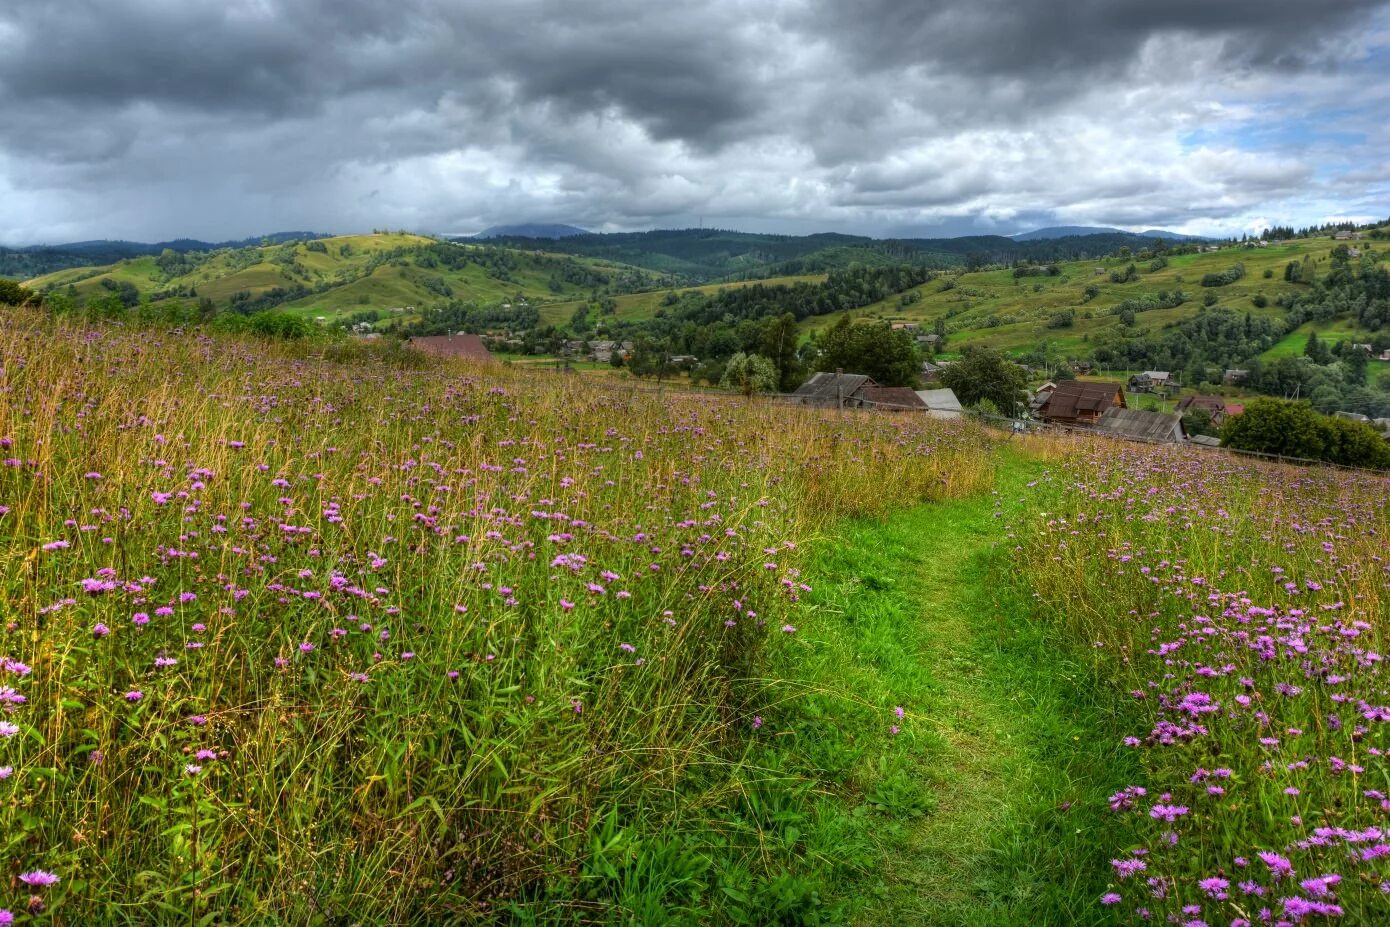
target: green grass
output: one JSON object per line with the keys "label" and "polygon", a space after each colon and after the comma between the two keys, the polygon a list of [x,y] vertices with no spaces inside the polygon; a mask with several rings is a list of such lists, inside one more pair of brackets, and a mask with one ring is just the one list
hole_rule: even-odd
{"label": "green grass", "polygon": [[[1129,758],[1118,751],[1107,708],[1097,703],[1087,666],[1031,616],[1031,599],[1014,579],[1004,524],[1020,514],[1022,486],[1042,469],[1021,454],[1004,454],[999,492],[896,512],[884,519],[847,522],[820,542],[808,574],[817,621],[781,674],[803,682],[810,694],[791,699],[764,730],[796,769],[816,782],[818,828],[807,840],[847,841],[861,867],[846,883],[828,887],[829,898],[847,902],[858,924],[1027,925],[1099,923],[1107,869],[1102,847],[1104,797],[1130,780]],[[905,719],[895,721],[893,706],[905,707]]]}
{"label": "green grass", "polygon": [[1315,322],[1306,323],[1288,334],[1272,347],[1261,355],[1261,360],[1276,360],[1282,357],[1293,357],[1302,356],[1306,346],[1309,334],[1315,332],[1329,349],[1339,340],[1371,343],[1376,336],[1356,328],[1354,324],[1345,320],[1335,320],[1323,323]]}

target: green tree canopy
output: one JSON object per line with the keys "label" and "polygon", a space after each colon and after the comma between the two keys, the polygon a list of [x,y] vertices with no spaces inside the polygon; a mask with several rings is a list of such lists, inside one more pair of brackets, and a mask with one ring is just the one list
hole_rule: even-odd
{"label": "green tree canopy", "polygon": [[941,374],[942,383],[953,391],[962,404],[968,407],[974,407],[987,398],[1004,415],[1013,416],[1017,414],[1024,400],[1027,380],[1025,371],[1002,352],[989,348],[972,346],[965,349],[963,359],[946,367]]}
{"label": "green tree canopy", "polygon": [[843,369],[846,373],[867,374],[882,386],[911,386],[916,384],[920,368],[920,362],[911,337],[906,331],[892,331],[888,323],[855,324],[846,316],[842,316],[824,332],[820,340],[822,355],[819,362],[821,370]]}
{"label": "green tree canopy", "polygon": [[804,369],[799,360],[797,351],[799,339],[796,317],[789,312],[767,320],[758,354],[771,360],[777,375],[776,387],[786,392],[794,390],[804,379]]}
{"label": "green tree canopy", "polygon": [[1222,431],[1222,442],[1227,447],[1285,456],[1319,460],[1350,466],[1390,470],[1390,445],[1370,425],[1319,415],[1309,402],[1261,398],[1248,403],[1243,414],[1228,420]]}
{"label": "green tree canopy", "polygon": [[736,390],[746,397],[750,397],[755,393],[771,391],[778,386],[778,371],[773,362],[762,355],[739,352],[732,356],[725,366],[720,383],[721,388]]}

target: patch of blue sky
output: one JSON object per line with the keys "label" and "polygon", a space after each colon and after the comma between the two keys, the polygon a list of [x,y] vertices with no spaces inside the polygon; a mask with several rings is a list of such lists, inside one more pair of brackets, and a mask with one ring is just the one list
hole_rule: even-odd
{"label": "patch of blue sky", "polygon": [[1368,143],[1368,133],[1356,127],[1375,117],[1369,111],[1355,108],[1342,108],[1319,112],[1315,117],[1293,118],[1287,116],[1267,120],[1247,121],[1227,127],[1202,127],[1181,135],[1179,140],[1186,150],[1202,147],[1227,146],[1248,151],[1300,150],[1315,147],[1355,147]]}

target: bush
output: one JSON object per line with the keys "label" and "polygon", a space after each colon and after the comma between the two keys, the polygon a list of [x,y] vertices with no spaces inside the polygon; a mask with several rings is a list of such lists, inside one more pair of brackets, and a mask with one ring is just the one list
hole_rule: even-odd
{"label": "bush", "polygon": [[266,310],[247,317],[238,325],[232,321],[238,318],[234,316],[224,316],[230,326],[261,336],[281,340],[298,340],[306,337],[314,332],[314,326],[305,319],[282,312]]}
{"label": "bush", "polygon": [[1238,263],[1223,272],[1205,274],[1200,282],[1203,287],[1216,287],[1225,286],[1236,282],[1245,276],[1245,270],[1242,263]]}
{"label": "bush", "polygon": [[1319,415],[1309,402],[1261,398],[1248,403],[1244,413],[1229,420],[1223,428],[1221,436],[1224,445],[1231,448],[1375,469],[1390,469],[1390,445],[1370,425]]}
{"label": "bush", "polygon": [[0,277],[0,305],[17,305],[36,304],[40,301],[40,297],[32,291],[24,287],[15,281]]}

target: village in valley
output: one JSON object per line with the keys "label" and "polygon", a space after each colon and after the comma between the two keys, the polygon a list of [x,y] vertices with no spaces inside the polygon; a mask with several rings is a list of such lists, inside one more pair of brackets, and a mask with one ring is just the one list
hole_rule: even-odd
{"label": "village in valley", "polygon": [[[916,373],[906,385],[882,383],[852,368],[817,369],[816,328],[803,328],[799,337],[805,372],[798,383],[761,384],[756,391],[773,400],[836,410],[865,410],[948,419],[966,416],[1017,431],[1065,433],[1079,431],[1126,440],[1214,449],[1222,447],[1222,426],[1244,413],[1246,403],[1263,392],[1252,388],[1250,368],[1220,367],[1203,371],[1200,385],[1184,385],[1181,370],[1110,371],[1094,360],[1042,355],[1041,362],[1023,350],[1012,360],[1026,385],[1012,409],[963,402],[946,382],[963,349],[994,343],[996,329],[989,325],[948,334],[941,320],[893,317],[904,306],[919,308],[921,292],[910,289],[906,295],[856,313],[858,326],[877,324],[911,343],[917,355]],[[626,379],[666,388],[709,389],[719,388],[723,358],[714,362],[689,354],[673,353],[667,342],[643,365],[637,357],[640,340],[568,336],[562,327],[547,347],[528,332],[495,325],[475,333],[406,336],[406,345],[437,356],[473,359],[497,358],[535,370]],[[1303,254],[1303,264],[1287,261],[1283,272],[1287,278],[1304,271],[1309,245],[1335,250],[1334,260],[1359,261],[1367,244],[1371,260],[1383,231],[1371,229],[1337,229],[1319,236],[1265,237],[1232,243],[1200,245],[1186,249],[1200,255],[1233,255],[1260,266],[1246,254]],[[1328,349],[1354,365],[1371,384],[1390,369],[1390,339],[1366,334],[1361,342],[1354,333]],[[1364,411],[1334,406],[1320,411],[1343,422],[1366,424],[1390,441],[1390,403]],[[919,291],[969,289],[970,275],[959,278],[944,276]],[[1298,338],[1319,344],[1316,323],[1287,336],[1281,345]],[[360,338],[382,338],[371,323],[358,323],[353,330]],[[1098,263],[1095,276],[1112,275],[1117,259]],[[1046,343],[1052,326],[1034,323],[1035,337]],[[641,340],[643,330],[630,324],[625,328]],[[543,317],[558,318],[542,301]],[[1167,268],[1170,259],[1161,257],[1152,264]],[[1127,303],[1123,302],[1105,312],[1119,314]],[[1280,398],[1299,399],[1298,388]],[[1300,454],[1274,452],[1276,456],[1299,458]],[[1305,351],[1302,363],[1312,363],[1311,351]],[[526,296],[513,297],[523,307]],[[1146,251],[1138,260],[1153,259]]]}

